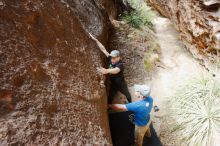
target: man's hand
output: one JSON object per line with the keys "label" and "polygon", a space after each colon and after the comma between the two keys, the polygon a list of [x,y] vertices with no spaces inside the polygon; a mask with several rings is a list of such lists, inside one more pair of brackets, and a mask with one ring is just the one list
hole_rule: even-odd
{"label": "man's hand", "polygon": [[102,67],[97,70],[99,71],[103,74],[105,75],[106,74],[117,74],[121,71],[120,70],[118,67],[111,69],[106,69]]}
{"label": "man's hand", "polygon": [[94,38],[94,36],[90,33],[88,33],[91,39],[92,37],[93,40],[97,40],[98,39]]}
{"label": "man's hand", "polygon": [[109,109],[111,109],[111,104],[108,104],[107,107]]}
{"label": "man's hand", "polygon": [[108,108],[112,109],[116,111],[127,111],[127,106],[126,108],[125,104],[108,104]]}
{"label": "man's hand", "polygon": [[108,74],[108,72],[109,74],[108,69],[102,68],[100,68],[100,72],[105,75],[106,74]]}
{"label": "man's hand", "polygon": [[90,38],[94,40],[97,44],[101,51],[108,57],[109,57],[109,54],[105,48],[102,44],[102,43],[97,40],[92,34],[88,33]]}

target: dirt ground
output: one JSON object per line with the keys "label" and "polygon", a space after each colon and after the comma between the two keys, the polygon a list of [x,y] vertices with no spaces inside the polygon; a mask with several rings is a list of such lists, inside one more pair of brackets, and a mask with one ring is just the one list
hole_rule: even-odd
{"label": "dirt ground", "polygon": [[[119,21],[120,26],[116,28],[111,40],[109,44],[111,50],[116,49],[120,50],[122,54],[125,68],[125,78],[129,86],[131,94],[133,93],[132,87],[135,83],[138,84],[146,84],[151,86],[152,90],[151,94],[154,99],[154,105],[159,106],[160,110],[158,113],[152,112],[153,122],[154,127],[164,146],[177,146],[182,145],[177,136],[176,133],[172,132],[171,124],[175,119],[168,119],[169,110],[170,100],[176,88],[182,80],[195,74],[199,72],[206,72],[203,68],[199,63],[184,47],[178,38],[178,33],[174,27],[168,19],[164,18],[157,14],[155,17],[153,22],[154,26],[154,32],[146,27],[140,30],[132,29],[128,24],[120,23]],[[144,60],[150,58],[146,58],[146,55],[151,48],[156,46],[160,46],[156,53],[159,57],[159,59],[155,59],[152,63],[154,67],[150,72],[146,71],[146,67],[144,64]],[[119,99],[114,100],[116,102],[120,102],[120,99],[124,98],[120,94]],[[135,101],[134,97],[132,100]]]}

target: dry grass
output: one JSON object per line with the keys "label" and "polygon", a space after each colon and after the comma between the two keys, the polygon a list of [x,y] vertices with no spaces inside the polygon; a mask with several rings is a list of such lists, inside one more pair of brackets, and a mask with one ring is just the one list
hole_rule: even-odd
{"label": "dry grass", "polygon": [[153,39],[152,40],[148,42],[148,50],[145,54],[144,61],[145,68],[147,72],[152,72],[156,66],[156,65],[160,60],[159,56],[160,52],[160,47],[157,42]]}

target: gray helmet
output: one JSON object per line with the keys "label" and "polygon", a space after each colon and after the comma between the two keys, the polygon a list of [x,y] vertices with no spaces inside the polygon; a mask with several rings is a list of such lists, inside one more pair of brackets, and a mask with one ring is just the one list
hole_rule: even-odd
{"label": "gray helmet", "polygon": [[150,95],[150,91],[151,91],[150,87],[146,85],[139,85],[135,84],[134,87],[135,92],[141,92],[139,93],[145,97],[148,97]]}
{"label": "gray helmet", "polygon": [[120,52],[117,50],[113,50],[112,52],[111,50],[110,56],[113,57],[119,57],[120,56]]}

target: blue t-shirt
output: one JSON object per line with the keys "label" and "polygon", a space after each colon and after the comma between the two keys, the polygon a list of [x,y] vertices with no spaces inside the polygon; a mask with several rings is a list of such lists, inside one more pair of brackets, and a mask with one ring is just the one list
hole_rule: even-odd
{"label": "blue t-shirt", "polygon": [[127,104],[126,105],[128,111],[130,111],[134,112],[135,124],[138,126],[144,126],[149,122],[150,118],[150,113],[152,109],[153,104],[153,100],[152,97],[149,96],[142,100],[134,102]]}

